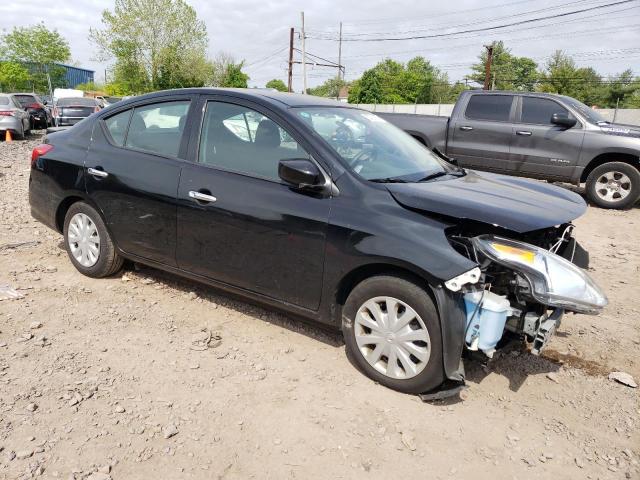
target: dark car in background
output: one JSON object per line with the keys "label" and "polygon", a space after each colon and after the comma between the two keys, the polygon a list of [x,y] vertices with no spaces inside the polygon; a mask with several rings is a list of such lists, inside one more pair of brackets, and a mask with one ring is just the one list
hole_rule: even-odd
{"label": "dark car in background", "polygon": [[95,98],[79,97],[71,97],[67,98],[59,98],[54,105],[53,112],[54,122],[56,126],[68,126],[73,125],[101,109],[99,102]]}
{"label": "dark car in background", "polygon": [[13,95],[24,109],[30,114],[30,129],[45,129],[53,124],[52,116],[44,101],[37,95],[32,93],[31,93],[14,93]]}
{"label": "dark car in background", "polygon": [[461,93],[450,117],[389,113],[381,114],[385,119],[406,131],[422,143],[455,159],[461,166],[498,173],[580,184],[585,183],[585,192],[588,199],[602,208],[622,209],[631,207],[640,197],[640,127],[609,122],[599,113],[573,98],[567,96],[541,93],[470,90]]}
{"label": "dark car in background", "polygon": [[492,356],[504,334],[533,341],[533,353],[542,350],[566,311],[597,314],[608,301],[585,271],[589,257],[574,238],[572,220],[583,214],[587,206],[581,196],[556,186],[505,176],[461,169],[434,154],[401,130],[372,113],[328,99],[267,91],[196,88],[152,93],[119,102],[70,129],[54,133],[32,151],[29,196],[32,216],[62,234],[71,263],[83,274],[96,278],[116,274],[127,259],[170,271],[287,312],[342,329],[349,355],[372,379],[399,391],[415,393],[430,391],[447,380],[464,383],[461,355],[465,348]]}

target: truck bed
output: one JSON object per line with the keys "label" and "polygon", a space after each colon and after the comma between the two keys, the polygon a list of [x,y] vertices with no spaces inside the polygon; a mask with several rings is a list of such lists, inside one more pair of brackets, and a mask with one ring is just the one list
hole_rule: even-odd
{"label": "truck bed", "polygon": [[450,117],[430,115],[395,113],[375,113],[379,116],[405,131],[426,145],[430,148],[436,148],[444,153],[446,149],[447,134]]}

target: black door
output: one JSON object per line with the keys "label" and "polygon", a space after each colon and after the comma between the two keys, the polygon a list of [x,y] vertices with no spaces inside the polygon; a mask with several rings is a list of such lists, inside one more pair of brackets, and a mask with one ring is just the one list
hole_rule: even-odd
{"label": "black door", "polygon": [[265,110],[245,102],[231,103],[220,101],[208,101],[205,106],[196,163],[183,166],[178,193],[178,241],[177,260],[180,268],[235,286],[310,309],[317,309],[320,301],[326,235],[331,199],[327,197],[302,193],[282,183],[277,176],[278,160],[290,158],[310,158],[304,148],[280,125],[268,117]]}
{"label": "black door", "polygon": [[454,126],[453,135],[448,147],[448,154],[452,157],[457,159],[462,166],[498,172],[507,172],[511,169],[510,160],[510,145],[512,138],[513,125],[511,120],[514,108],[514,96],[501,94],[478,94],[470,96],[464,111],[457,119]]}
{"label": "black door", "polygon": [[179,158],[186,147],[183,141],[183,132],[190,104],[189,98],[180,97],[171,101],[140,106],[117,113],[96,124],[93,134],[93,139],[87,159],[86,186],[88,194],[101,210],[116,243],[125,252],[175,267],[176,231],[176,204],[179,176],[182,163]]}

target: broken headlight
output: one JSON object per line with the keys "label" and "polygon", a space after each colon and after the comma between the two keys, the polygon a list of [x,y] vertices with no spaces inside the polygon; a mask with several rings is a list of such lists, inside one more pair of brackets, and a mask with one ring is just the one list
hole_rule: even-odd
{"label": "broken headlight", "polygon": [[583,313],[598,314],[608,302],[606,296],[585,271],[560,256],[530,244],[489,235],[482,235],[471,239],[475,248],[491,260],[497,263],[510,268],[522,274],[530,284],[532,297],[541,304]]}

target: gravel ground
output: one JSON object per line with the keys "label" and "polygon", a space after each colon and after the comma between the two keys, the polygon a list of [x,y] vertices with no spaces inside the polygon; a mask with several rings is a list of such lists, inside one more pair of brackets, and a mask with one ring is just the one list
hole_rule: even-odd
{"label": "gravel ground", "polygon": [[591,253],[594,278],[604,287],[611,303],[602,316],[568,315],[542,359],[516,350],[501,353],[485,366],[475,361],[465,362],[470,386],[464,398],[431,403],[385,389],[359,374],[346,358],[340,336],[219,294],[211,289],[146,267],[132,268],[114,278],[95,280],[79,275],[68,260],[59,235],[31,219],[28,204],[29,153],[41,138],[36,134],[26,141],[0,145],[0,283],[16,288],[23,298],[0,301],[0,478],[126,479],[151,478],[239,479],[254,478],[348,478],[607,479],[640,478],[639,391],[608,379],[613,370],[625,371],[640,381],[640,308],[635,300],[640,264],[640,208],[619,212],[591,208],[577,223],[579,239]]}

